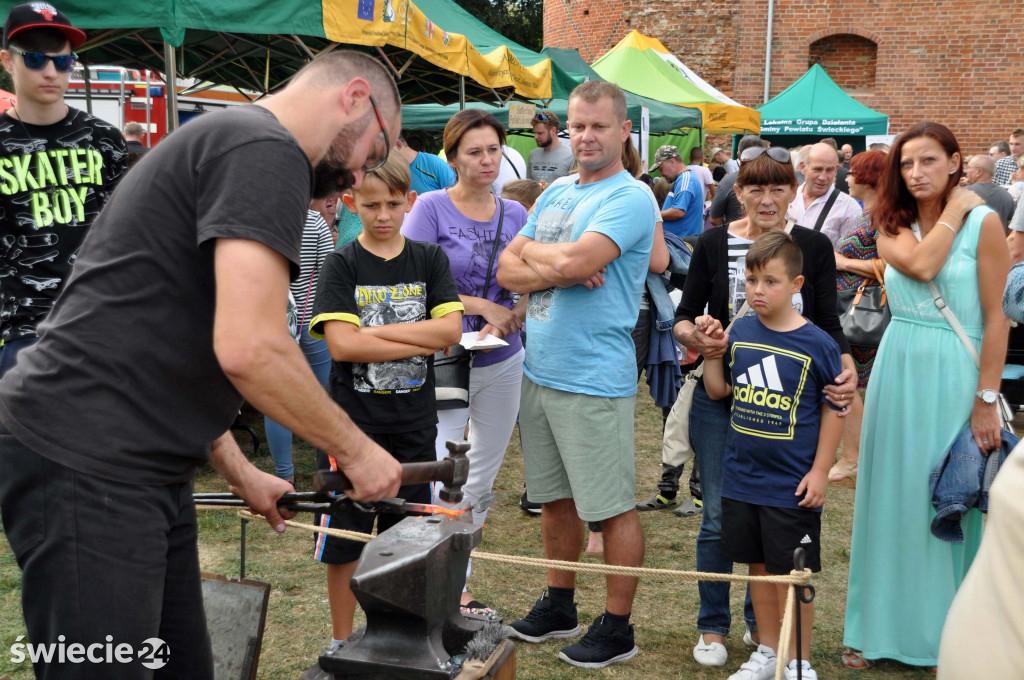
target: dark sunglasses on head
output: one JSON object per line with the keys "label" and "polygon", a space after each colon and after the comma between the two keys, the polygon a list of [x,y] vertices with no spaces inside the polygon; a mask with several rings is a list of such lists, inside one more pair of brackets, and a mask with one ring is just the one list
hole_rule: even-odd
{"label": "dark sunglasses on head", "polygon": [[7,47],[9,51],[15,54],[21,55],[27,68],[31,70],[44,70],[48,60],[53,62],[56,70],[64,73],[71,72],[74,68],[75,63],[77,59],[77,55],[73,53],[69,55],[49,55],[39,52],[27,52],[12,45]]}
{"label": "dark sunglasses on head", "polygon": [[754,160],[767,152],[769,158],[781,163],[789,163],[791,159],[790,151],[783,147],[771,147],[766,149],[760,146],[749,147],[742,152],[739,159],[744,162]]}

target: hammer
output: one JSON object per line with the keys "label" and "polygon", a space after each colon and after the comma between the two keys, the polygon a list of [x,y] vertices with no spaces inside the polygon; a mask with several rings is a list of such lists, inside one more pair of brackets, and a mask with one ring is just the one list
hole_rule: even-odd
{"label": "hammer", "polygon": [[[468,479],[469,463],[467,455],[470,446],[467,441],[446,440],[446,446],[450,454],[441,461],[431,462],[403,463],[401,482],[402,486],[437,481],[443,482],[443,487],[439,493],[439,499],[449,503],[460,503],[463,498],[463,486]],[[347,477],[341,471],[317,471],[313,476],[312,487],[315,493],[338,492],[353,488]]]}

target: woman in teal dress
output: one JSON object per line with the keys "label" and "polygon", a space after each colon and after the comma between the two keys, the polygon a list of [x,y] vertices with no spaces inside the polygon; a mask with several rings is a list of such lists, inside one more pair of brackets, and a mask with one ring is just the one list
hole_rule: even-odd
{"label": "woman in teal dress", "polygon": [[[855,507],[844,639],[844,666],[863,669],[878,659],[892,659],[914,666],[935,667],[945,615],[981,541],[982,518],[974,509],[963,520],[964,543],[944,543],[929,532],[935,512],[930,502],[929,473],[963,428],[970,426],[983,452],[1000,446],[998,408],[975,396],[983,390],[998,390],[1006,348],[1009,323],[1001,311],[1001,294],[1008,274],[1009,258],[1000,219],[971,193],[957,187],[962,156],[955,138],[946,127],[933,123],[920,123],[895,142],[881,177],[875,212],[878,252],[888,263],[886,281],[892,321],[883,337],[867,392]],[[980,373],[964,345],[935,306],[927,281],[933,281],[981,354]],[[909,225],[918,223],[924,239],[918,242]]]}

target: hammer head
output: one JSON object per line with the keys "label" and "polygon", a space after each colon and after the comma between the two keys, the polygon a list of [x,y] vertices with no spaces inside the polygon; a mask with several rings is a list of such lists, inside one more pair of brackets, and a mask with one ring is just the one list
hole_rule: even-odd
{"label": "hammer head", "polygon": [[445,474],[444,484],[439,493],[439,498],[443,501],[450,503],[457,503],[463,501],[463,486],[468,479],[469,461],[467,456],[470,446],[468,441],[447,440],[446,444],[449,454],[442,462],[450,464],[450,474]]}

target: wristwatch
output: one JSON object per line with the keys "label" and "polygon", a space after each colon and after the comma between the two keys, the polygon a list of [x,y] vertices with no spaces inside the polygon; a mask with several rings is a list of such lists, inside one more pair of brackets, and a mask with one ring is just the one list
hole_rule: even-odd
{"label": "wristwatch", "polygon": [[996,403],[998,394],[995,390],[989,389],[984,389],[976,393],[976,397],[982,400],[986,404],[991,405]]}

